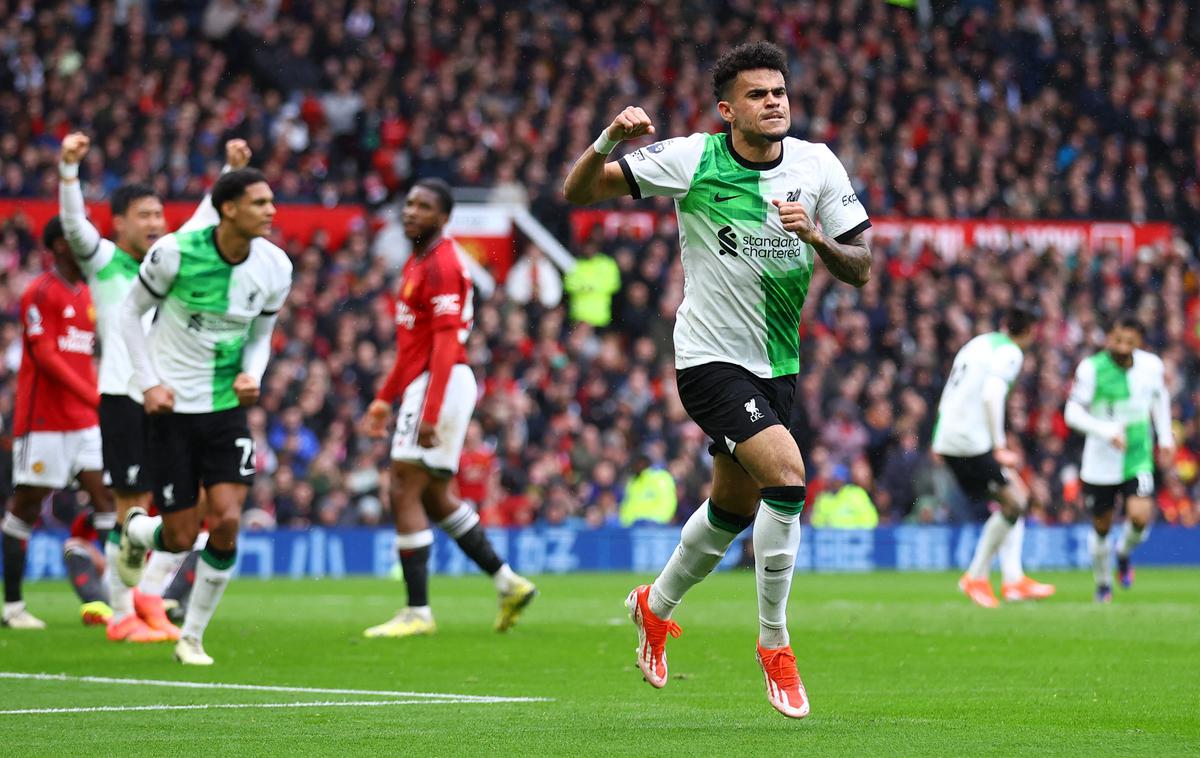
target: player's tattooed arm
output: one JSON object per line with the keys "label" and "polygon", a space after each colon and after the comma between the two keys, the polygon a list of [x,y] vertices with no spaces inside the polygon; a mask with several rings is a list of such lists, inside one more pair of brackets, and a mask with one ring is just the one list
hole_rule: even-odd
{"label": "player's tattooed arm", "polygon": [[828,270],[839,280],[857,287],[865,285],[870,278],[871,272],[872,254],[864,237],[861,233],[844,243],[840,243],[822,234],[817,244],[812,244]]}
{"label": "player's tattooed arm", "polygon": [[803,241],[813,247],[831,274],[840,281],[859,288],[870,280],[872,254],[861,232],[845,242],[841,242],[829,237],[819,230],[801,203],[773,200],[773,205],[779,210],[781,221],[785,229],[795,234]]}

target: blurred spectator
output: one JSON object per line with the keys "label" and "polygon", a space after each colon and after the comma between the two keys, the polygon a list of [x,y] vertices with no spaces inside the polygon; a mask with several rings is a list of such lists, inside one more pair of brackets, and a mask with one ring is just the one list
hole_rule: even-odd
{"label": "blurred spectator", "polygon": [[620,272],[615,261],[600,250],[600,236],[594,233],[584,244],[574,267],[564,278],[563,287],[570,297],[570,316],[572,320],[586,323],[596,327],[607,327],[612,320],[612,299],[621,286]]}
{"label": "blurred spectator", "polygon": [[620,505],[620,524],[625,527],[641,522],[647,522],[663,524],[670,523],[675,515],[677,504],[676,483],[670,473],[660,468],[652,466],[649,456],[643,454],[635,457],[631,477]]}
{"label": "blurred spectator", "polygon": [[820,441],[828,451],[831,459],[842,466],[849,466],[851,462],[857,459],[864,453],[868,440],[867,431],[858,420],[858,411],[853,402],[846,400],[836,402],[832,416],[821,432]]}
{"label": "blurred spectator", "polygon": [[[874,529],[879,523],[878,513],[866,489],[859,484],[851,481],[850,473],[844,465],[834,464],[829,474],[825,491],[818,495],[814,504],[811,519],[811,526],[818,528]],[[865,463],[861,463],[864,472],[870,472]]]}
{"label": "blurred spectator", "polygon": [[1167,523],[1190,527],[1195,526],[1200,520],[1200,513],[1197,509],[1195,501],[1178,477],[1166,477],[1164,489],[1158,494],[1157,501],[1162,517]]}
{"label": "blurred spectator", "polygon": [[478,510],[492,504],[498,482],[499,464],[495,451],[484,442],[482,428],[478,420],[472,420],[469,424],[455,481],[459,497],[472,503]]}
{"label": "blurred spectator", "polygon": [[876,495],[880,513],[885,515],[888,521],[899,522],[905,519],[912,511],[915,501],[915,473],[920,466],[923,456],[916,433],[910,429],[900,432],[899,444],[888,451],[876,491]]}
{"label": "blurred spectator", "polygon": [[524,306],[534,302],[548,309],[556,308],[561,301],[563,290],[562,276],[556,266],[550,262],[536,245],[531,244],[526,247],[526,252],[509,270],[505,284],[505,290],[509,300],[518,305]]}

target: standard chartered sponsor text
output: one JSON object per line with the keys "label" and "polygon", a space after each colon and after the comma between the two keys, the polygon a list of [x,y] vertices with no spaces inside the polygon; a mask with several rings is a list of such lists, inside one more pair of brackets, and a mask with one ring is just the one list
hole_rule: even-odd
{"label": "standard chartered sponsor text", "polygon": [[789,258],[803,255],[805,243],[794,235],[757,237],[749,234],[744,234],[741,238],[740,253],[751,257],[766,258]]}

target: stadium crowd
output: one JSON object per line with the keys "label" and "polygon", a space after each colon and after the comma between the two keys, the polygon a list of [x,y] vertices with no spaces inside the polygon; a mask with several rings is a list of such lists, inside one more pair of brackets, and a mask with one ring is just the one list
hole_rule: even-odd
{"label": "stadium crowd", "polygon": [[[609,315],[586,319],[567,305],[582,294],[567,281],[562,303],[499,291],[480,305],[468,350],[483,394],[460,474],[461,493],[479,504],[486,524],[620,523],[621,503],[636,475],[665,469],[674,477],[680,520],[706,497],[708,443],[683,412],[673,385],[670,334],[683,283],[671,228],[642,239],[623,233],[573,243],[560,190],[561,174],[621,104],[639,103],[654,116],[662,136],[717,129],[706,66],[730,42],[761,36],[781,41],[793,55],[790,89],[795,133],[835,146],[870,213],[938,217],[1170,219],[1193,248],[1200,242],[1200,123],[1196,102],[1200,13],[1184,2],[938,3],[939,23],[923,31],[909,10],[873,2],[766,4],[750,2],[536,3],[370,0],[347,2],[38,3],[0,0],[0,196],[55,197],[58,143],[77,127],[97,135],[83,171],[90,196],[101,199],[123,180],[148,179],[165,198],[199,198],[217,173],[225,139],[247,138],[280,201],[383,204],[417,176],[436,176],[522,202],[586,260],[611,260],[620,276]],[[947,470],[927,452],[939,391],[957,347],[995,321],[1014,296],[1039,301],[1045,316],[1009,402],[1010,427],[1042,521],[1079,520],[1078,442],[1061,420],[1066,390],[1076,363],[1098,344],[1100,314],[1134,310],[1171,370],[1179,447],[1175,470],[1164,472],[1159,499],[1165,519],[1190,525],[1200,520],[1200,293],[1188,244],[1150,251],[1127,263],[1112,251],[967,250],[954,260],[900,242],[876,249],[875,277],[861,292],[835,285],[818,265],[805,311],[799,424],[809,468],[809,516],[850,512],[867,497],[882,522],[956,520],[967,512]],[[386,520],[385,445],[360,436],[356,423],[391,361],[393,326],[387,297],[394,275],[362,229],[332,250],[321,233],[309,242],[284,241],[296,264],[293,293],[282,315],[260,405],[251,415],[261,472],[245,514],[250,525],[368,524]],[[42,264],[32,231],[17,217],[0,228],[1,413],[7,417],[20,341],[16,305],[21,288]]]}
{"label": "stadium crowd", "polygon": [[467,0],[403,0],[112,2],[2,0],[0,58],[0,196],[52,195],[57,142],[74,127],[104,136],[89,158],[92,193],[103,194],[125,178],[152,181],[164,197],[199,197],[219,168],[220,145],[231,136],[248,139],[281,200],[382,202],[414,176],[441,176],[455,186],[495,187],[506,196],[527,197],[544,217],[560,218],[560,175],[619,107],[636,102],[653,116],[662,135],[719,129],[706,72],[714,57],[732,43],[765,36],[791,51],[790,95],[795,132],[835,147],[872,214],[945,217],[1169,219],[1181,225],[1194,246],[1200,233],[1200,116],[1197,103],[1200,10],[1184,0],[1112,0],[935,2],[933,24],[923,29],[911,10],[879,2],[756,3],[749,0],[633,2],[471,2]]}

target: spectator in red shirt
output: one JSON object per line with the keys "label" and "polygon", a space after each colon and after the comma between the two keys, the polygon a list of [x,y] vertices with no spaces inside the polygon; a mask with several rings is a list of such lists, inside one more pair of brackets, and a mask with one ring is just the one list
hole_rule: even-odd
{"label": "spectator in red shirt", "polygon": [[43,244],[53,253],[54,268],[33,280],[21,296],[20,311],[24,329],[23,354],[18,376],[14,418],[13,469],[14,493],[1,525],[5,599],[2,618],[3,626],[21,629],[44,629],[45,623],[28,612],[21,595],[28,541],[40,512],[42,501],[54,490],[67,488],[76,478],[89,495],[96,511],[112,511],[114,506],[104,481],[97,411],[98,393],[93,357],[95,340],[95,311],[88,290],[64,234],[60,219],[54,216],[43,229]]}
{"label": "spectator in red shirt", "polygon": [[499,467],[498,459],[493,448],[484,442],[482,428],[478,421],[472,420],[468,427],[465,446],[461,456],[456,481],[459,497],[481,509],[491,502]]}

